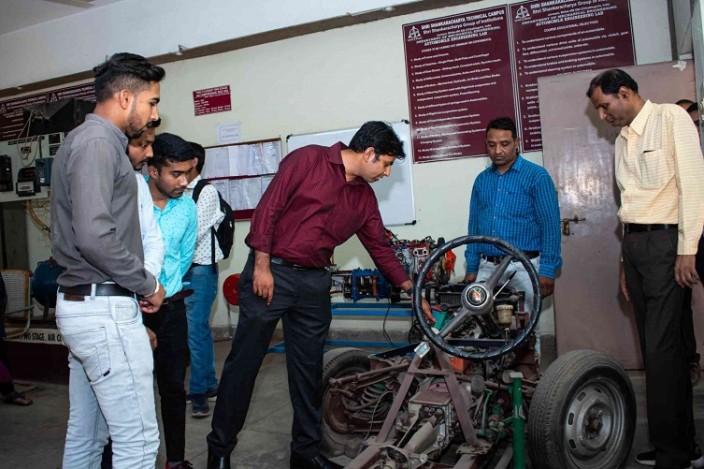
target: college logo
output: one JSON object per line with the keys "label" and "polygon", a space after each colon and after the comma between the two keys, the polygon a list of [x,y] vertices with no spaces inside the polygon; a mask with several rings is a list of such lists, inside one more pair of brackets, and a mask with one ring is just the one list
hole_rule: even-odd
{"label": "college logo", "polygon": [[407,38],[407,40],[411,41],[412,40],[418,40],[422,38],[420,31],[416,26],[413,26],[409,31]]}
{"label": "college logo", "polygon": [[517,10],[515,19],[518,20],[522,20],[529,19],[530,15],[529,11],[525,6],[521,5]]}

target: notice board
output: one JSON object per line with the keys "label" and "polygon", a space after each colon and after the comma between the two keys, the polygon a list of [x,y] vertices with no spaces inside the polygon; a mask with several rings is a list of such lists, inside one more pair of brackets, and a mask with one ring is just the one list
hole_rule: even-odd
{"label": "notice board", "polygon": [[541,77],[581,71],[632,65],[635,58],[631,25],[629,0],[561,0],[557,1],[533,0],[403,25],[411,124],[415,163],[485,155],[484,134],[488,122],[497,117],[512,117],[516,122],[524,151],[540,151],[542,147],[537,80]]}
{"label": "notice board", "polygon": [[[408,122],[396,122],[391,125],[403,143],[406,154],[406,158],[402,161],[396,160],[393,165],[390,176],[371,184],[377,198],[382,219],[385,226],[415,224],[415,208],[413,192],[412,160],[410,142],[410,128]],[[327,146],[331,146],[338,142],[348,144],[358,128],[351,128],[313,133],[290,135],[287,140],[287,148],[289,153],[298,148],[312,144]]]}
{"label": "notice board", "polygon": [[246,220],[251,218],[256,207],[278,169],[281,158],[281,142],[279,138],[206,147],[206,160],[201,174],[202,178],[208,180],[219,192],[232,208],[236,221]]}
{"label": "notice board", "polygon": [[507,7],[501,6],[403,26],[407,75],[413,135],[414,162],[424,162],[485,154],[485,129],[490,117],[508,116],[515,119],[514,90],[512,78],[507,15]]}

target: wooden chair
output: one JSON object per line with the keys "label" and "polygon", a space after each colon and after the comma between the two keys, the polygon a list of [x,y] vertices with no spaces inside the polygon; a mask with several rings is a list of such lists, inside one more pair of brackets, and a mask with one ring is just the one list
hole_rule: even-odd
{"label": "wooden chair", "polygon": [[[0,272],[5,288],[7,299],[3,320],[6,327],[5,338],[12,338],[21,336],[29,330],[31,322],[34,307],[31,300],[30,287],[31,271],[20,269],[2,269]],[[16,324],[24,324],[18,328]]]}

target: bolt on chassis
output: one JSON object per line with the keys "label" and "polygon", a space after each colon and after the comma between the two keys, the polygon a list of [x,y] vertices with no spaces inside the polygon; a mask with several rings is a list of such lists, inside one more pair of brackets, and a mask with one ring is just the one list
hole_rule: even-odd
{"label": "bolt on chassis", "polygon": [[[623,466],[630,451],[635,429],[636,407],[632,385],[622,366],[606,354],[587,350],[575,350],[558,357],[541,376],[535,356],[533,332],[542,307],[537,270],[525,254],[512,245],[495,237],[463,236],[446,243],[432,253],[417,276],[412,306],[423,336],[421,342],[385,352],[371,354],[356,348],[333,349],[325,354],[321,453],[329,460],[350,469],[438,469],[521,468],[546,469],[615,469]],[[468,284],[439,284],[427,280],[430,269],[449,250],[472,243],[491,244],[506,254],[487,280]],[[528,273],[533,292],[520,292],[507,287],[516,263],[520,263]],[[434,327],[425,319],[420,306],[425,297],[439,318]],[[527,297],[530,308],[521,307]]]}

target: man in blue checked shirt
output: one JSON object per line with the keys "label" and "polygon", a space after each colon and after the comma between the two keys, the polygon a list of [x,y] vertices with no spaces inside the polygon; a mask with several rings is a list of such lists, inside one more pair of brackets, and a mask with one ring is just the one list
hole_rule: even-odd
{"label": "man in blue checked shirt", "polygon": [[143,316],[145,325],[156,333],[157,345],[154,354],[156,378],[161,401],[161,411],[166,451],[166,469],[193,469],[192,464],[185,460],[185,428],[186,394],[184,384],[189,353],[186,308],[184,299],[194,292],[181,281],[191,265],[196,243],[197,229],[197,212],[195,204],[190,197],[183,197],[192,165],[193,152],[189,143],[175,135],[163,132],[157,136],[153,144],[153,157],[148,160],[149,174],[148,186],[153,203],[154,214],[164,239],[165,253],[161,275],[159,280],[166,290],[166,297],[157,313]]}
{"label": "man in blue checked shirt", "polygon": [[[511,118],[502,117],[493,120],[488,124],[486,132],[486,146],[492,165],[477,176],[473,187],[470,205],[468,229],[469,235],[482,235],[496,237],[515,245],[527,255],[538,271],[542,297],[553,293],[555,279],[562,264],[559,206],[553,181],[545,169],[524,159],[519,153],[519,141],[515,124]],[[468,245],[465,255],[467,267],[465,282],[481,281],[488,278],[506,254],[492,245],[474,243]],[[519,262],[513,261],[502,277],[504,281],[515,272],[509,286],[526,293],[525,301],[526,309],[532,306],[532,287],[527,272]],[[535,359],[539,360],[539,332],[536,327]]]}

